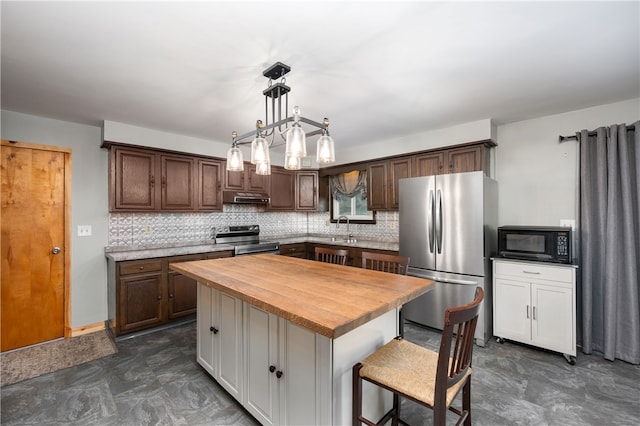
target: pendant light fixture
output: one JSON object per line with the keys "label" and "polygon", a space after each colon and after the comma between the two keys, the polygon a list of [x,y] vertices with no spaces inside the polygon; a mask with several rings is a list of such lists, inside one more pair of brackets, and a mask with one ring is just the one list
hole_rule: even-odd
{"label": "pendant light fixture", "polygon": [[[263,92],[265,99],[265,122],[257,119],[255,131],[248,132],[240,136],[234,131],[232,135],[232,144],[227,153],[227,162],[226,166],[228,171],[240,171],[244,169],[242,152],[238,146],[251,143],[251,163],[256,165],[256,174],[269,175],[271,163],[269,149],[285,144],[284,168],[290,170],[296,170],[301,168],[303,158],[307,156],[306,141],[307,136],[321,135],[317,142],[316,161],[320,164],[327,164],[335,162],[334,142],[328,132],[329,121],[326,117],[321,123],[300,116],[300,107],[295,106],[291,117],[286,117],[288,106],[288,92],[292,89],[285,84],[284,75],[288,73],[291,68],[283,63],[277,62],[262,73],[269,79],[268,87]],[[317,128],[307,134],[301,124],[308,125]],[[280,82],[273,84],[273,80],[279,78]],[[253,141],[247,140],[253,136]],[[285,118],[282,118],[284,112]]]}

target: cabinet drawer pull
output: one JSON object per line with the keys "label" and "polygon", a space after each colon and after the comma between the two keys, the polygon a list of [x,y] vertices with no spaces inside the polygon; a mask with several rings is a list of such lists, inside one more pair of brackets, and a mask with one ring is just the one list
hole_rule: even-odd
{"label": "cabinet drawer pull", "polygon": [[140,266],[138,269],[142,271],[144,270],[144,266]]}
{"label": "cabinet drawer pull", "polygon": [[276,369],[276,367],[272,365],[270,367],[269,365],[269,370],[272,374]]}
{"label": "cabinet drawer pull", "polygon": [[528,274],[540,275],[540,272],[534,271],[530,271],[524,270],[521,272]]}

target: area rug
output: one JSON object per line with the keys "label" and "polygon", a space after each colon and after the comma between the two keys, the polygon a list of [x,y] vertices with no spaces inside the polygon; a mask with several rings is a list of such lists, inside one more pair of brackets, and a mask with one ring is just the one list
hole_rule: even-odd
{"label": "area rug", "polygon": [[62,339],[11,351],[0,354],[1,373],[0,380],[0,386],[4,386],[35,377],[84,363],[117,353],[117,347],[107,332],[103,330],[67,339]]}

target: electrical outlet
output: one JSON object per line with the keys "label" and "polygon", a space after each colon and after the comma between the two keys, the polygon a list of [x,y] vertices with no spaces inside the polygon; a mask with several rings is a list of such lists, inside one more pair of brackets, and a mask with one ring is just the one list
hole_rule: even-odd
{"label": "electrical outlet", "polygon": [[91,225],[79,225],[77,228],[77,234],[79,237],[90,236],[92,235],[92,229]]}
{"label": "electrical outlet", "polygon": [[394,221],[390,222],[390,228],[391,230],[395,230],[396,228],[396,223],[397,222]]}
{"label": "electrical outlet", "polygon": [[145,234],[147,235],[151,234],[153,229],[151,225],[146,225],[145,230]]}
{"label": "electrical outlet", "polygon": [[573,230],[571,231],[575,231],[575,220],[571,219],[561,219],[560,222],[560,226],[565,227],[569,227]]}

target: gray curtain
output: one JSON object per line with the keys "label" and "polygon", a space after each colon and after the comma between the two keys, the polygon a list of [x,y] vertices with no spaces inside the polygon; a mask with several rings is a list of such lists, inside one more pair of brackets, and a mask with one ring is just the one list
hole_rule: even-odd
{"label": "gray curtain", "polygon": [[588,354],[594,351],[603,353],[605,359],[612,360],[616,358],[635,364],[640,364],[640,235],[640,120],[632,126],[615,125],[592,132],[583,131],[577,134],[580,147],[580,267],[582,278],[582,310],[583,352]]}
{"label": "gray curtain", "polygon": [[335,199],[341,199],[342,197],[346,197],[350,198],[359,193],[361,193],[363,198],[367,199],[367,178],[366,171],[361,171],[355,170],[350,172],[344,173],[330,177],[330,191]]}

